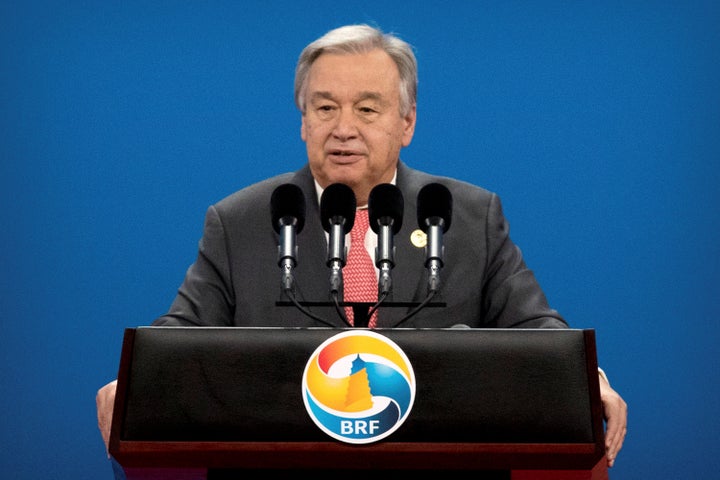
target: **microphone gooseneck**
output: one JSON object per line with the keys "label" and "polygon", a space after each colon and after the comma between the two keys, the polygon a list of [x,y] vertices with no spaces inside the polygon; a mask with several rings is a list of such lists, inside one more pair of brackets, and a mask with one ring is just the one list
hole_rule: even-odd
{"label": "microphone gooseneck", "polygon": [[354,193],[350,187],[341,183],[336,183],[327,187],[322,194],[320,204],[321,223],[324,229],[329,235],[328,244],[327,265],[330,269],[330,292],[333,297],[340,297],[343,292],[343,284],[342,269],[346,263],[347,252],[345,245],[345,235],[350,232],[354,224],[356,208],[356,199]]}
{"label": "microphone gooseneck", "polygon": [[431,183],[424,186],[419,192],[417,202],[417,218],[419,228],[425,232],[427,237],[425,266],[428,270],[428,288],[430,292],[436,292],[440,286],[440,272],[444,264],[444,256],[443,235],[449,228],[451,224],[452,208],[452,196],[448,188],[439,183]]}
{"label": "microphone gooseneck", "polygon": [[273,191],[271,198],[271,217],[273,229],[279,234],[278,257],[278,263],[282,272],[282,287],[284,291],[294,291],[294,277],[293,270],[297,263],[297,249],[296,236],[302,231],[305,221],[305,197],[299,186],[292,184],[282,184]]}
{"label": "microphone gooseneck", "polygon": [[370,192],[368,202],[368,211],[370,227],[378,235],[378,244],[376,250],[376,258],[375,263],[379,270],[378,287],[379,298],[385,298],[392,290],[392,282],[391,271],[394,267],[394,245],[393,236],[401,230],[404,208],[404,201],[401,191],[395,185],[384,183],[375,186]]}

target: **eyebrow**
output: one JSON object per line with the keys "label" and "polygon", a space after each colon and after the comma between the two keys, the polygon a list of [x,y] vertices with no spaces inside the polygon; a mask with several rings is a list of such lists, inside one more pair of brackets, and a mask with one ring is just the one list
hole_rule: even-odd
{"label": "eyebrow", "polygon": [[[380,93],[372,91],[363,91],[356,97],[355,102],[366,100],[371,100],[379,102],[384,105],[389,104]],[[311,102],[319,99],[323,99],[335,101],[334,96],[330,92],[326,91],[317,91],[312,93],[310,99]]]}

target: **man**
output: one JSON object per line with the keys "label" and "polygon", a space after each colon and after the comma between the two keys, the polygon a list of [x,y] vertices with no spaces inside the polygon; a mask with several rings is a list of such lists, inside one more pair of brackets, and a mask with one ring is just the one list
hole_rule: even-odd
{"label": "man", "polygon": [[[404,323],[403,327],[449,327],[459,324],[481,328],[567,328],[565,320],[549,305],[534,276],[525,264],[520,251],[511,240],[498,196],[486,190],[454,179],[429,175],[410,168],[400,160],[400,151],[411,143],[416,122],[417,65],[411,47],[402,40],[364,25],[340,27],[305,47],[296,68],[295,99],[301,114],[301,136],[307,146],[308,164],[297,172],[280,175],[236,192],[208,209],[197,259],[190,268],[168,313],[155,321],[154,325],[240,326],[321,326],[318,322],[276,302],[281,299],[277,252],[278,238],[271,225],[270,198],[277,187],[288,182],[301,188],[308,208],[303,231],[297,235],[298,263],[294,270],[296,293],[300,301],[326,300],[330,289],[326,272],[327,238],[321,224],[319,204],[323,190],[338,182],[352,187],[358,207],[366,207],[371,190],[378,184],[395,183],[404,197],[403,228],[395,237],[392,301],[417,303],[427,295],[424,245],[412,241],[419,189],[430,183],[441,183],[449,189],[453,198],[452,227],[444,236],[446,256],[440,295],[445,307],[423,309]],[[627,406],[601,374],[601,397],[607,422],[606,451],[608,466],[612,466],[626,434]],[[112,382],[99,390],[97,397],[99,427],[107,445],[116,383]],[[404,319],[408,309],[380,307],[377,328],[392,328]],[[345,325],[332,307],[313,307],[314,314],[341,328]],[[371,254],[378,239],[371,230],[365,242]]]}

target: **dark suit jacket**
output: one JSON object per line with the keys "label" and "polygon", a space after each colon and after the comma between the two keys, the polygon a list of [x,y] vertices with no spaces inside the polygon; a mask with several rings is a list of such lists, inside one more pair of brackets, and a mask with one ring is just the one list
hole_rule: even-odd
{"label": "dark suit jacket", "polygon": [[[307,165],[296,172],[279,175],[238,191],[208,208],[197,259],[191,266],[168,313],[155,321],[154,325],[242,326],[324,326],[291,307],[277,303],[288,300],[281,293],[281,271],[278,265],[278,236],[272,227],[270,205],[271,192],[280,184],[290,182],[298,185],[305,193],[307,210],[304,228],[297,236],[298,251],[295,272],[296,295],[301,302],[329,302],[329,269],[327,265],[327,239],[321,224],[318,201],[312,176]],[[424,250],[411,244],[411,233],[418,228],[416,206],[418,192],[426,183],[439,182],[448,187],[453,197],[452,227],[444,234],[445,264],[442,270],[440,295],[432,300],[446,306],[425,308],[400,326],[405,327],[450,327],[459,324],[483,328],[507,328],[568,327],[561,316],[550,307],[532,272],[525,264],[520,250],[511,240],[498,196],[482,188],[450,178],[434,176],[412,169],[400,162],[398,166],[397,185],[404,197],[404,216],[401,230],[394,236],[395,266],[392,271],[393,293],[388,302],[420,303],[427,295],[427,273]],[[378,328],[394,327],[407,313],[409,308],[380,308]],[[345,325],[331,306],[310,307],[314,314],[339,327]]]}

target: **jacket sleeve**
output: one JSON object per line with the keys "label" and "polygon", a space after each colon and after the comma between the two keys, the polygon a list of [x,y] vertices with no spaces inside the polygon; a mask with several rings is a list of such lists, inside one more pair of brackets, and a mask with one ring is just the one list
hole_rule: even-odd
{"label": "jacket sleeve", "polygon": [[503,212],[500,200],[496,194],[492,194],[486,217],[487,247],[487,263],[485,267],[485,282],[483,286],[483,308],[486,326],[501,328],[566,328],[568,325],[558,312],[550,307],[544,293],[531,270],[526,265],[520,248],[510,239],[509,226]]}
{"label": "jacket sleeve", "polygon": [[231,280],[228,243],[222,221],[215,206],[210,206],[206,212],[203,235],[200,241],[197,258],[187,271],[183,282],[168,312],[154,321],[152,326],[231,326],[236,303],[235,302]]}

